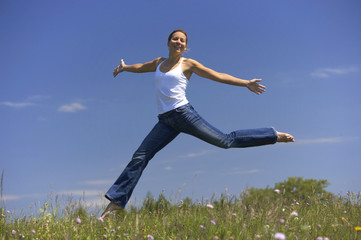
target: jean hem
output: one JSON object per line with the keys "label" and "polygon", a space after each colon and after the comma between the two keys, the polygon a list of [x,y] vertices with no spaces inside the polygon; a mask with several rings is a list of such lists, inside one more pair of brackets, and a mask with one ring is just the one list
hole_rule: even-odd
{"label": "jean hem", "polygon": [[124,209],[126,207],[124,205],[116,201],[106,194],[105,193],[105,198],[106,198],[110,201],[116,204]]}
{"label": "jean hem", "polygon": [[277,142],[278,137],[276,129],[273,127],[270,128],[274,131],[274,139],[272,143],[272,144],[276,144]]}

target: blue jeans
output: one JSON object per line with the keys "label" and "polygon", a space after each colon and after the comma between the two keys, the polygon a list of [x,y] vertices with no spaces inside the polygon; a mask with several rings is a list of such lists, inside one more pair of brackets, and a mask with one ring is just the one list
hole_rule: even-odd
{"label": "blue jeans", "polygon": [[277,133],[274,128],[266,128],[239,130],[226,134],[215,128],[203,119],[194,109],[189,103],[185,105],[158,116],[159,121],[143,141],[138,149],[134,154],[132,159],[119,177],[106,193],[105,197],[111,201],[124,208],[130,198],[133,191],[145,168],[154,155],[174,139],[179,133],[183,132],[194,136],[213,145],[223,148],[240,148],[258,146],[277,143]]}

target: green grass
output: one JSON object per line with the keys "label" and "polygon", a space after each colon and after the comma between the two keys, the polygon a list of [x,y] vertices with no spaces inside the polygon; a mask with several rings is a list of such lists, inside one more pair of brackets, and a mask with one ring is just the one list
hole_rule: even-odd
{"label": "green grass", "polygon": [[317,194],[305,196],[301,199],[292,199],[284,193],[277,194],[271,189],[266,189],[257,194],[251,191],[246,191],[237,196],[229,196],[223,195],[218,199],[203,203],[193,202],[189,198],[171,203],[161,194],[158,199],[148,197],[141,208],[129,207],[124,211],[113,214],[103,222],[98,219],[101,209],[91,210],[77,201],[68,202],[66,206],[61,206],[57,203],[46,203],[36,213],[29,216],[19,216],[2,208],[0,210],[0,239],[154,239],[266,239],[274,239],[275,233],[283,233],[287,239],[315,239],[319,237],[332,239],[361,239],[361,232],[358,227],[361,226],[361,198],[360,194],[349,193],[345,196],[341,196]]}

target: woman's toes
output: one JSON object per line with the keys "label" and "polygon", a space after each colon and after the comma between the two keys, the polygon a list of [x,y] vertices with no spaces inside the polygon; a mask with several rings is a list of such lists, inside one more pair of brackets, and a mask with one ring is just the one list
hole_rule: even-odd
{"label": "woman's toes", "polygon": [[291,135],[287,133],[277,132],[277,137],[278,135],[277,142],[294,142],[294,137]]}

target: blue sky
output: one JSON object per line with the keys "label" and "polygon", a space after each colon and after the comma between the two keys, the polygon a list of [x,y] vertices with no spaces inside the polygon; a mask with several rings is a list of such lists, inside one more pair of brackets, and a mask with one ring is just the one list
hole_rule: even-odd
{"label": "blue sky", "polygon": [[143,139],[157,121],[153,73],[136,74],[123,73],[113,80],[112,72],[122,58],[129,64],[148,61],[160,56],[168,57],[167,36],[173,29],[182,28],[188,32],[190,50],[186,55],[217,71],[224,72],[244,79],[261,78],[268,91],[260,97],[243,88],[216,83],[193,75],[186,96],[204,118],[218,128],[226,132],[238,129],[274,126],[277,130],[292,133],[297,143],[272,145],[256,148],[223,150],[186,135],[180,135],[152,159],[135,190],[131,201],[139,204],[149,190],[156,196],[162,191],[173,199],[181,199],[188,196],[196,200],[206,199],[225,192],[237,195],[249,187],[265,188],[293,176],[329,180],[330,186],[326,189],[336,194],[361,191],[361,93],[361,1],[321,1],[160,1],[6,1],[0,1],[0,171],[4,170],[3,197],[7,209],[28,209],[32,204],[45,202],[49,195],[72,196],[77,199],[84,195],[88,203],[106,203],[102,195],[117,178]]}

